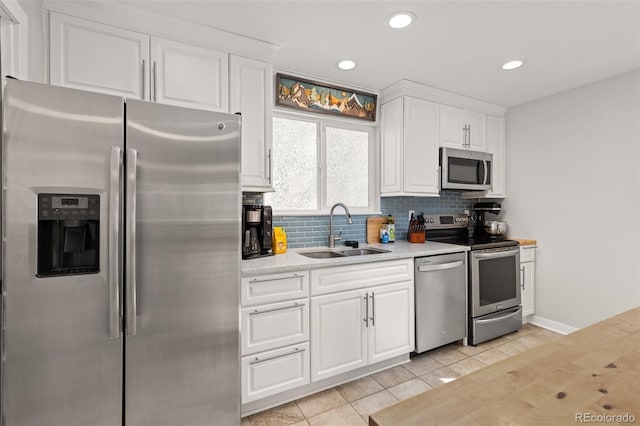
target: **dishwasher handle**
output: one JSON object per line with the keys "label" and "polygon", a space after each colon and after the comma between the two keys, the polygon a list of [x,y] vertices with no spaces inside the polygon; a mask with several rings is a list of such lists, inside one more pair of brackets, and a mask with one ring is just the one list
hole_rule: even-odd
{"label": "dishwasher handle", "polygon": [[448,263],[431,265],[432,264],[426,265],[418,265],[418,271],[421,272],[438,271],[456,268],[464,265],[463,259],[458,261]]}

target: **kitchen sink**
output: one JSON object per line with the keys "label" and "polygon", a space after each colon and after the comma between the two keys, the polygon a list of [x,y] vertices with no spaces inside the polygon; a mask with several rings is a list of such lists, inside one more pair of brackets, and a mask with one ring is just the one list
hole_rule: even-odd
{"label": "kitchen sink", "polygon": [[319,259],[333,258],[353,256],[361,256],[375,254],[388,253],[391,251],[387,250],[374,248],[363,248],[359,249],[351,249],[339,251],[333,250],[322,250],[303,252],[298,252],[299,254],[310,258]]}
{"label": "kitchen sink", "polygon": [[391,252],[388,250],[379,249],[371,248],[363,248],[361,249],[353,249],[349,250],[341,251],[345,256],[358,256],[374,254],[387,253]]}
{"label": "kitchen sink", "polygon": [[304,252],[300,252],[298,253],[302,255],[310,258],[319,259],[331,258],[340,257],[345,257],[342,253],[334,251],[330,251],[326,250],[328,251],[320,251]]}

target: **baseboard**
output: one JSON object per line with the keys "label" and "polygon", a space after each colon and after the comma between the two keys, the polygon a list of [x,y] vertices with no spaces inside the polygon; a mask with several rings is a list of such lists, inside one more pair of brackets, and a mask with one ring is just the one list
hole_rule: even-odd
{"label": "baseboard", "polygon": [[534,325],[547,329],[560,334],[565,335],[572,333],[580,329],[572,326],[571,326],[535,315],[531,315],[533,316],[529,316],[527,322]]}

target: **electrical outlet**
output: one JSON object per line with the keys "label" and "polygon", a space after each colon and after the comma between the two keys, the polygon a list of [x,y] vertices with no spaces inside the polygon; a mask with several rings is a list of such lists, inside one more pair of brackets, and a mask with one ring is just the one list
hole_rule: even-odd
{"label": "electrical outlet", "polygon": [[410,222],[411,218],[415,213],[415,210],[409,210],[408,213],[408,218]]}

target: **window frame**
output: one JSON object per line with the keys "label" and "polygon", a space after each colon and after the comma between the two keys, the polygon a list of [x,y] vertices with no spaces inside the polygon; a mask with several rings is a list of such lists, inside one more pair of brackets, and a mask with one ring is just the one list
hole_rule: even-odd
{"label": "window frame", "polygon": [[316,123],[317,162],[316,166],[317,202],[320,208],[312,210],[286,210],[274,209],[273,214],[279,216],[307,216],[326,215],[330,213],[331,206],[327,206],[327,161],[326,128],[329,127],[347,130],[367,132],[369,136],[368,159],[368,169],[369,191],[368,197],[369,207],[354,207],[347,205],[351,213],[361,215],[380,214],[379,179],[379,133],[377,123],[355,123],[351,120],[304,113],[284,111],[275,107],[272,120],[277,118]]}

